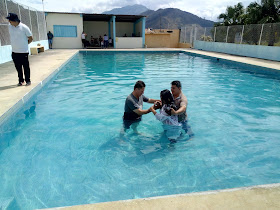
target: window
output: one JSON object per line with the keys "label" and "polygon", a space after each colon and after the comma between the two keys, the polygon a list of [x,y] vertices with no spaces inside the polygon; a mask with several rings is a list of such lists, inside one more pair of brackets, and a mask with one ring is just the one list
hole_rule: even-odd
{"label": "window", "polygon": [[53,26],[54,30],[54,37],[77,37],[77,26],[63,25],[55,25]]}

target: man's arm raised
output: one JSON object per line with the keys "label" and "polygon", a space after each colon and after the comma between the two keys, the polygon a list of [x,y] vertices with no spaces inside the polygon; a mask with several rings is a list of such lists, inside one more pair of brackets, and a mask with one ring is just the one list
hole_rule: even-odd
{"label": "man's arm raised", "polygon": [[145,115],[143,114],[148,114],[150,111],[150,109],[145,110],[139,109],[134,109],[133,112],[134,112],[140,116]]}

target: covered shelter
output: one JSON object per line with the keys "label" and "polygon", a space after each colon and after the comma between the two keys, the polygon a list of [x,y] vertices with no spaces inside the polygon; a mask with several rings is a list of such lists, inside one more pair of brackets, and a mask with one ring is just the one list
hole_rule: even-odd
{"label": "covered shelter", "polygon": [[81,35],[83,31],[87,34],[87,40],[90,44],[90,47],[100,47],[99,38],[100,36],[102,39],[105,34],[112,39],[112,48],[143,48],[145,45],[145,16],[135,15],[125,15],[103,14],[74,13],[73,13],[67,13],[47,12],[46,14],[47,30],[52,32],[54,35],[53,48],[82,48]]}

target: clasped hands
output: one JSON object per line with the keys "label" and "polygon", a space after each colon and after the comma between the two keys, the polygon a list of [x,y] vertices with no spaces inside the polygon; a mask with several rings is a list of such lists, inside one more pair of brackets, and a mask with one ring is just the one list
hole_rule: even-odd
{"label": "clasped hands", "polygon": [[[155,104],[149,108],[149,111],[154,112],[156,111],[154,110],[160,109],[162,106],[162,102],[161,101],[157,101],[153,103]],[[171,110],[171,115],[177,115],[177,113],[173,108],[169,109]]]}

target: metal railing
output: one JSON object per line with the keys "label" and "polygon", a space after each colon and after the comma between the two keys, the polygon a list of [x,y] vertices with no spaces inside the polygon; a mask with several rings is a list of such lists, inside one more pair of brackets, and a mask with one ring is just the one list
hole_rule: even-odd
{"label": "metal railing", "polygon": [[23,23],[29,27],[32,33],[33,37],[33,41],[47,40],[47,33],[45,17],[44,12],[19,4],[10,0],[0,0],[0,46],[10,45],[10,39],[9,32],[8,28],[9,24],[8,20],[6,18],[9,12],[17,14],[22,23]]}
{"label": "metal railing", "polygon": [[280,47],[280,23],[268,23],[266,24],[239,25],[229,26],[224,26],[212,27],[204,28],[198,25],[188,25],[181,28],[180,39],[180,43],[189,43],[193,44],[194,40],[197,40],[213,42],[219,42],[241,44],[257,45],[272,46],[276,46]]}

